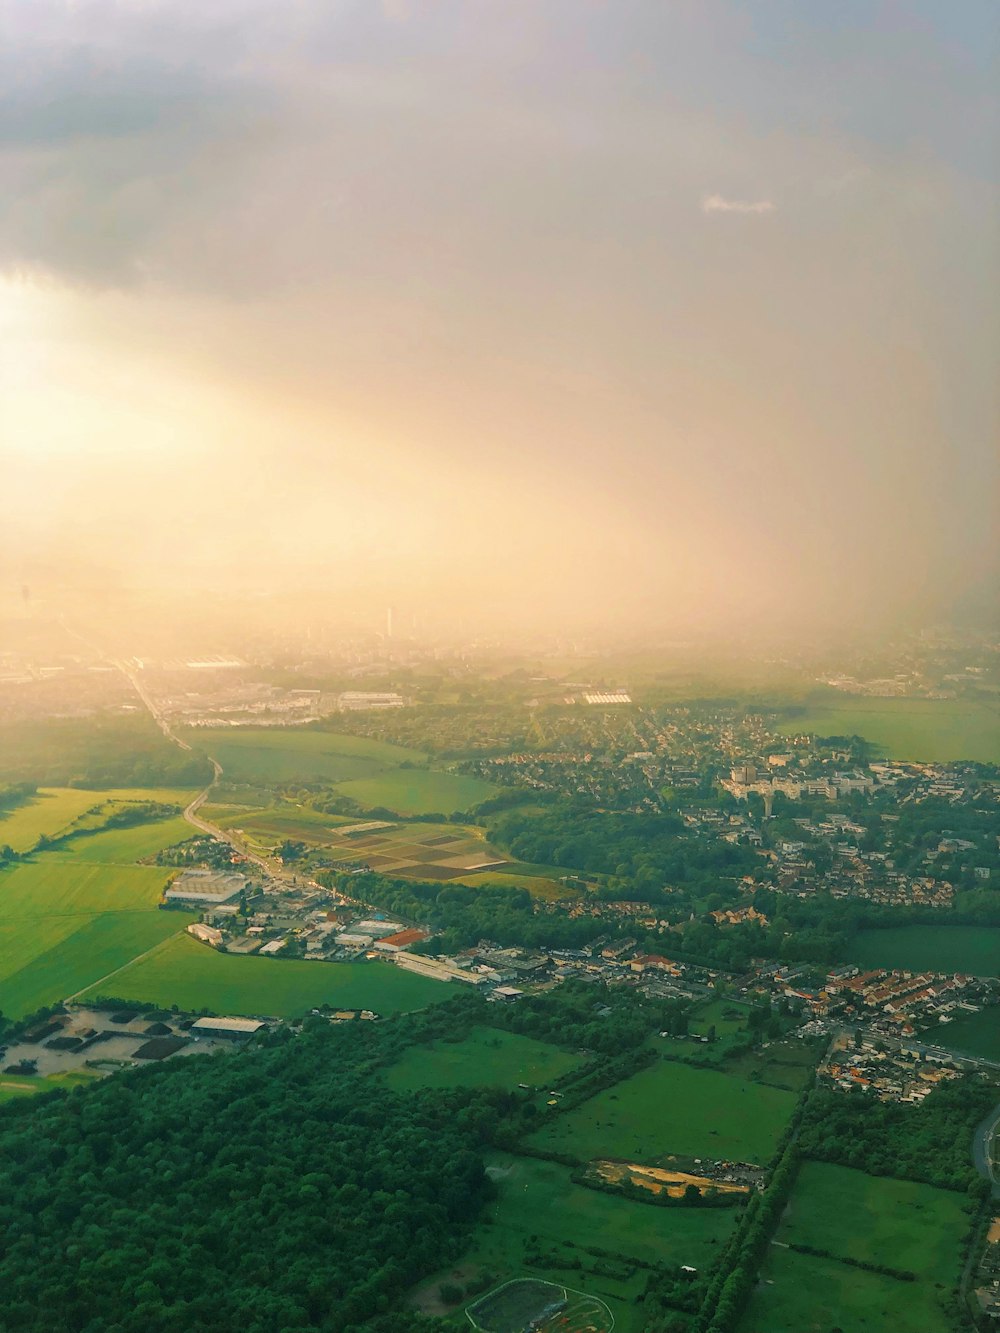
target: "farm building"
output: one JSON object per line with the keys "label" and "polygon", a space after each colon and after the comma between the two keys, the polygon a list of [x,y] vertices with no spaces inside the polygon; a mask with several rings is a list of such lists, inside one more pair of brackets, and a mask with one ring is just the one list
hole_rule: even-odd
{"label": "farm building", "polygon": [[243,875],[200,868],[186,870],[171,884],[163,896],[169,901],[195,901],[216,904],[225,903],[238,896],[244,890],[246,882]]}
{"label": "farm building", "polygon": [[237,1040],[247,1038],[255,1034],[265,1027],[264,1023],[258,1020],[229,1017],[220,1017],[212,1018],[206,1017],[197,1020],[191,1027],[191,1032],[198,1036],[220,1037]]}

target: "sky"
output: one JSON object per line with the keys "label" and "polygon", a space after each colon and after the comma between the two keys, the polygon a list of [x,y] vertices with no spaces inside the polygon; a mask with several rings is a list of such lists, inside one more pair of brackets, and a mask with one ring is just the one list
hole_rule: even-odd
{"label": "sky", "polygon": [[996,612],[1000,352],[999,11],[992,0],[806,3],[796,0],[252,0],[0,0],[0,584],[137,588],[357,598],[528,622],[640,623],[681,629],[889,623]]}

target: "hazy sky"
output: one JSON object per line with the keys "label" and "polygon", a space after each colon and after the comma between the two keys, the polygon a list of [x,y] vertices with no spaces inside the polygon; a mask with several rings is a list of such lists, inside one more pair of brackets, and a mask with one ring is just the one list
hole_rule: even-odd
{"label": "hazy sky", "polygon": [[322,0],[0,0],[0,580],[21,583],[62,569],[130,583],[372,588],[380,598],[477,602],[525,613],[648,614],[664,624],[920,614],[988,604],[996,584],[1000,261],[997,196],[1000,8],[991,0],[808,3],[803,0]]}

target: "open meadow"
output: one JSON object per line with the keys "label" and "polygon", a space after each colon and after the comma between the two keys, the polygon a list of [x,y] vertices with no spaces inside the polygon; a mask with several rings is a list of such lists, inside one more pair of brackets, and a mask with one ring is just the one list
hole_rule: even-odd
{"label": "open meadow", "polygon": [[55,848],[38,852],[0,872],[0,1010],[15,1018],[72,995],[148,951],[195,918],[191,913],[159,910],[158,904],[173,872],[168,868],[135,863],[152,856],[157,850],[190,836],[191,828],[180,819],[167,819],[130,827],[80,835]]}
{"label": "open meadow", "polygon": [[993,976],[1000,975],[1000,927],[911,925],[896,927],[862,930],[852,939],[850,951],[851,960],[866,968],[883,968]]}
{"label": "open meadow", "polygon": [[[621,1333],[640,1333],[645,1325],[636,1299],[645,1286],[646,1271],[630,1262],[686,1264],[703,1269],[710,1267],[739,1215],[734,1209],[661,1208],[598,1192],[572,1182],[570,1169],[555,1163],[495,1152],[487,1158],[487,1168],[498,1189],[497,1199],[488,1205],[475,1231],[471,1248],[455,1266],[436,1275],[429,1287],[448,1281],[459,1281],[486,1269],[499,1282],[527,1276],[554,1281],[594,1295],[609,1304]],[[599,1261],[610,1269],[598,1275],[587,1272],[597,1261],[584,1250],[596,1244],[611,1255]],[[525,1265],[525,1253],[534,1244],[546,1259],[542,1266]]]}
{"label": "open meadow", "polygon": [[[808,1161],[802,1165],[795,1188],[765,1264],[762,1282],[753,1296],[740,1333],[825,1333],[834,1326],[874,1333],[945,1333],[950,1327],[938,1300],[954,1286],[961,1268],[962,1238],[968,1226],[963,1195],[916,1183],[871,1176],[849,1168]],[[915,1281],[864,1271],[840,1259],[869,1262],[915,1274]],[[805,1255],[783,1247],[797,1244],[828,1251],[832,1257]]]}
{"label": "open meadow", "polygon": [[319,781],[338,783],[350,779],[368,778],[406,762],[422,763],[426,757],[418,751],[362,737],[325,731],[284,728],[186,728],[185,736],[191,746],[215,757],[222,766],[227,782],[272,783]]}
{"label": "open meadow", "polygon": [[156,950],[121,970],[111,981],[91,989],[89,997],[108,996],[168,1008],[175,1004],[187,1010],[208,1009],[219,1014],[297,1017],[325,1003],[337,1008],[369,1008],[384,1015],[413,1010],[451,998],[454,992],[450,985],[410,973],[388,963],[336,963],[222,954],[184,934],[168,939]]}
{"label": "open meadow", "polygon": [[823,736],[847,736],[857,734],[877,747],[889,758],[922,762],[941,762],[969,760],[985,763],[1000,763],[1000,707],[992,704],[959,700],[865,698],[837,694],[789,713],[781,719],[778,730],[785,735],[812,734]]}
{"label": "open meadow", "polygon": [[929,1033],[924,1034],[926,1040],[931,1040],[962,1053],[1000,1061],[1000,1006],[995,1005],[974,1014],[963,1014],[946,1024],[940,1024]]}
{"label": "open meadow", "polygon": [[41,837],[51,838],[59,835],[84,813],[101,805],[107,799],[103,793],[73,789],[48,788],[39,790],[35,796],[16,808],[0,813],[0,845],[8,844],[15,852],[22,853],[33,848]]}
{"label": "open meadow", "polygon": [[669,1154],[767,1164],[797,1100],[792,1092],[667,1060],[661,1060],[624,1081],[604,1090],[573,1111],[556,1117],[527,1140],[535,1147],[588,1160],[614,1158],[648,1165],[661,1164]]}
{"label": "open meadow", "polygon": [[396,768],[374,777],[339,783],[336,793],[348,797],[369,808],[383,807],[401,815],[448,814],[466,811],[497,793],[497,788],[485,780],[452,772],[424,769]]}
{"label": "open meadow", "polygon": [[429,1087],[490,1086],[513,1089],[522,1084],[545,1088],[580,1063],[576,1057],[547,1043],[513,1033],[477,1026],[461,1041],[438,1040],[432,1043],[408,1048],[401,1058],[386,1071],[386,1080],[395,1091],[407,1092]]}
{"label": "open meadow", "polygon": [[835,1260],[808,1255],[772,1246],[764,1263],[761,1279],[738,1326],[739,1333],[828,1333],[838,1328],[847,1333],[950,1333],[954,1326],[944,1313],[934,1287],[926,1283],[910,1283],[842,1264]]}

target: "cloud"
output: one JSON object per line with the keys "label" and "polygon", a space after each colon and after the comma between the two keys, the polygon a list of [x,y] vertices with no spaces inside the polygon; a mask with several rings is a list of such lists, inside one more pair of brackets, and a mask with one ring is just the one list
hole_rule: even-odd
{"label": "cloud", "polygon": [[728,199],[719,194],[713,194],[703,198],[701,207],[704,213],[729,213],[762,215],[775,211],[775,204],[770,200],[759,200],[755,201],[733,200]]}

